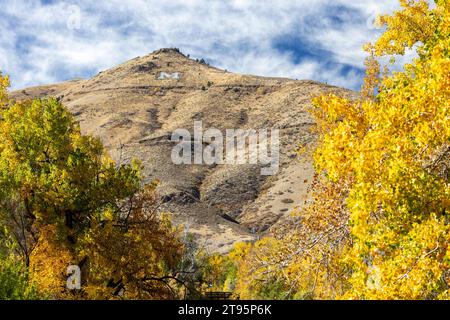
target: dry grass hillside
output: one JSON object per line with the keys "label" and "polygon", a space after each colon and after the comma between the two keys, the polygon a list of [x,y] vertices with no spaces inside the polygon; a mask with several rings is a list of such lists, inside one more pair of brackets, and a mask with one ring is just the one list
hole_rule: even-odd
{"label": "dry grass hillside", "polygon": [[[230,73],[191,59],[173,49],[161,49],[143,57],[136,58],[107,71],[101,72],[91,79],[70,81],[58,84],[29,88],[11,93],[15,99],[53,96],[59,98],[80,121],[82,132],[100,137],[114,159],[124,162],[136,157],[142,161],[146,180],[159,179],[161,183],[159,188],[162,204],[161,210],[173,212],[176,223],[182,223],[196,236],[199,244],[213,251],[227,251],[235,241],[251,241],[284,220],[295,206],[302,205],[308,196],[308,188],[313,172],[311,158],[298,159],[296,148],[301,143],[315,140],[311,130],[314,124],[307,112],[312,96],[330,92],[351,93],[345,90],[312,81],[299,81],[281,78],[270,78]],[[171,160],[171,151],[174,144],[170,141],[171,133],[178,128],[185,128],[193,132],[194,120],[201,120],[205,129],[210,128],[224,129],[235,128],[249,129],[280,128],[281,150],[280,172],[274,176],[261,176],[259,165],[241,165],[237,166],[219,165],[174,165]]]}

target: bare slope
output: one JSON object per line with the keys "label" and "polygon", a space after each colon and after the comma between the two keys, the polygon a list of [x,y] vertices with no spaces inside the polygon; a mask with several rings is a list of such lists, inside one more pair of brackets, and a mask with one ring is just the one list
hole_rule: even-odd
{"label": "bare slope", "polygon": [[[280,78],[269,78],[236,74],[217,69],[190,59],[176,50],[162,49],[145,56],[136,58],[114,68],[103,72],[88,80],[76,80],[58,84],[29,88],[11,93],[17,99],[51,96],[59,97],[80,122],[83,133],[99,136],[115,160],[125,162],[134,157],[142,160],[146,181],[157,178],[161,180],[159,191],[164,202],[163,209],[174,213],[175,221],[186,225],[191,233],[197,234],[199,243],[211,250],[227,251],[234,242],[252,240],[287,216],[293,207],[302,203],[307,197],[307,189],[313,173],[311,159],[298,160],[295,150],[300,142],[315,140],[310,130],[314,124],[306,110],[313,96],[330,92],[345,92],[345,90],[311,81],[298,81]],[[278,176],[265,177],[260,175],[260,168],[256,165],[227,166],[173,165],[170,157],[173,144],[170,140],[171,133],[178,128],[186,128],[192,132],[194,119],[202,120],[205,129],[213,127],[223,130],[230,128],[254,129],[269,128],[279,128],[281,140],[281,166]]]}

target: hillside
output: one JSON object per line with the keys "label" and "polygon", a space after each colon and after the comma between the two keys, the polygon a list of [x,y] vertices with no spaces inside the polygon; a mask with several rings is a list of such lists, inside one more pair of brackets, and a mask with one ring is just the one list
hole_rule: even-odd
{"label": "hillside", "polygon": [[[161,210],[172,212],[176,223],[183,223],[196,237],[198,243],[209,250],[222,252],[228,250],[235,241],[251,241],[289,217],[289,213],[296,205],[302,205],[307,198],[309,184],[313,174],[312,161],[307,157],[299,159],[295,150],[300,143],[314,141],[315,137],[311,130],[315,124],[307,112],[312,97],[328,92],[353,93],[342,89],[307,80],[302,81],[280,78],[271,78],[237,74],[218,69],[192,59],[173,49],[161,49],[143,57],[136,58],[109,70],[104,71],[87,80],[75,80],[57,84],[34,87],[12,92],[11,96],[17,100],[51,96],[59,98],[79,120],[83,133],[99,136],[114,159],[125,163],[135,157],[142,161],[146,181],[160,179],[159,192],[162,204]],[[204,128],[230,129],[251,129],[276,128],[280,129],[281,144],[279,173],[274,176],[262,176],[258,165],[229,166],[225,165],[174,165],[171,160],[171,151],[174,145],[170,140],[172,132],[178,128],[193,130],[194,120],[202,120]]]}

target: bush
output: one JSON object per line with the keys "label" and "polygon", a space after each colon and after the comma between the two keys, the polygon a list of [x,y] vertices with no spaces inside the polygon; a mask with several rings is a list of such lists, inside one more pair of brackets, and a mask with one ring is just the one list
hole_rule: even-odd
{"label": "bush", "polygon": [[11,256],[7,257],[2,257],[0,261],[0,300],[35,300],[43,298],[39,294],[36,285],[30,281],[25,265],[18,261],[14,257]]}

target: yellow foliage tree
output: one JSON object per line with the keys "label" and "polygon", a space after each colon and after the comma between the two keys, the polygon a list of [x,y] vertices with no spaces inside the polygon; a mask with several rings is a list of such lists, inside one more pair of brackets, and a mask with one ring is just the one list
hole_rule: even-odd
{"label": "yellow foliage tree", "polygon": [[10,85],[9,79],[6,75],[4,78],[0,70],[0,106],[5,107],[8,101],[7,90],[7,89]]}
{"label": "yellow foliage tree", "polygon": [[436,8],[430,9],[426,1],[401,1],[402,9],[390,16],[382,16],[379,21],[387,26],[387,30],[375,44],[368,46],[376,56],[403,54],[407,48],[417,47],[419,57],[410,64],[405,65],[403,72],[396,72],[377,81],[375,71],[367,82],[377,91],[373,100],[363,95],[359,101],[353,102],[345,98],[334,96],[321,97],[315,100],[315,114],[321,136],[320,142],[315,154],[315,163],[318,170],[326,173],[327,178],[333,183],[344,183],[349,186],[346,206],[349,212],[352,245],[344,260],[352,269],[351,288],[342,297],[365,299],[424,299],[449,297],[449,279],[450,258],[448,246],[450,238],[449,214],[450,202],[449,170],[450,160],[450,7],[448,1],[436,1]]}
{"label": "yellow foliage tree", "polygon": [[328,183],[316,175],[313,184],[314,192],[310,203],[304,210],[294,213],[293,224],[270,237],[265,237],[253,244],[239,244],[227,255],[238,269],[235,273],[235,294],[243,299],[332,299],[344,294],[349,288],[350,271],[346,265],[341,263],[341,259],[346,254],[351,242],[348,221],[348,212],[345,208],[345,197],[348,191],[341,188],[339,184]]}
{"label": "yellow foliage tree", "polygon": [[[319,141],[314,154],[315,166],[320,175],[316,177],[310,205],[298,213],[298,219],[288,232],[263,239],[248,247],[234,262],[236,269],[235,290],[242,298],[389,299],[448,299],[450,275],[450,226],[449,222],[450,198],[450,6],[449,0],[437,0],[432,8],[426,1],[400,0],[401,9],[390,15],[381,16],[377,21],[386,27],[385,33],[375,43],[365,46],[368,53],[366,76],[359,100],[332,95],[315,98],[312,112],[316,119]],[[404,54],[408,48],[417,51],[418,57],[400,72],[389,73],[386,65],[382,75],[380,57]]]}

